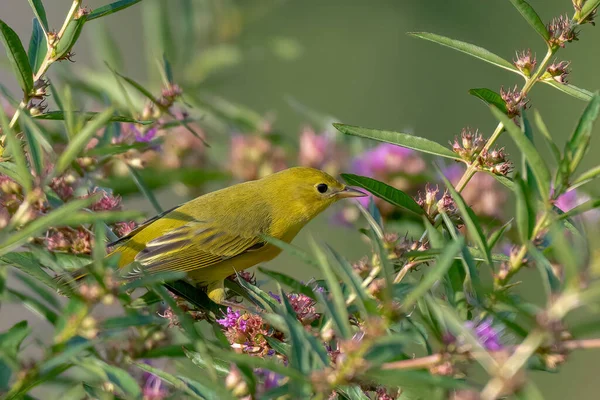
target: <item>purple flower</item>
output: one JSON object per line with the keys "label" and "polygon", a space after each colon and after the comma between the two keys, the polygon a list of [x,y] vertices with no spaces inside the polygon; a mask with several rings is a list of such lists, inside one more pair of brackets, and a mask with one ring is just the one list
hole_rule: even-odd
{"label": "purple flower", "polygon": [[413,150],[386,143],[382,143],[376,147],[366,151],[352,161],[352,171],[357,174],[371,177],[390,172],[405,170],[404,164],[407,158],[413,155]]}
{"label": "purple flower", "polygon": [[131,124],[130,127],[134,135],[136,142],[148,143],[153,140],[156,135],[158,131],[158,127],[154,127],[150,129],[145,132],[140,132],[134,124]]}
{"label": "purple flower", "polygon": [[261,368],[259,368],[254,371],[257,376],[258,377],[263,379],[262,383],[259,388],[259,391],[262,393],[280,386],[284,378],[284,376],[276,373],[272,371]]}
{"label": "purple flower", "polygon": [[230,306],[229,308],[228,306],[227,311],[227,312],[222,319],[217,319],[216,321],[222,326],[226,328],[230,328],[235,326],[237,322],[241,315],[242,314],[238,311],[233,311]]}
{"label": "purple flower", "polygon": [[490,351],[497,351],[502,350],[503,346],[500,341],[500,332],[493,327],[491,318],[487,318],[479,322],[468,321],[464,324],[468,329],[472,330],[482,346],[486,349]]}
{"label": "purple flower", "polygon": [[269,295],[278,302],[281,303],[281,298],[280,296],[275,294],[270,291],[269,290]]}
{"label": "purple flower", "polygon": [[[168,392],[162,385],[161,379],[157,376],[149,372],[144,372],[142,378],[144,382],[142,392],[143,396],[143,400],[161,400],[167,397]],[[153,365],[148,360],[143,362],[148,365]]]}
{"label": "purple flower", "polygon": [[[590,200],[590,198],[587,194],[579,192],[573,189],[561,195],[557,199],[554,205],[562,211],[566,212]],[[600,212],[595,209],[591,209],[582,214],[584,214],[587,220],[597,221],[600,217]]]}

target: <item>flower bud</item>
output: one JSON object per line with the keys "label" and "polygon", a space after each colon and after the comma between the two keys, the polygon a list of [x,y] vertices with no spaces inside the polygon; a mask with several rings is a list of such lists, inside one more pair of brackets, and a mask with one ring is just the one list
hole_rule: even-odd
{"label": "flower bud", "polygon": [[531,50],[529,49],[520,53],[522,54],[517,53],[517,59],[513,61],[514,65],[526,76],[529,77],[534,69],[537,63],[536,57],[532,55]]}

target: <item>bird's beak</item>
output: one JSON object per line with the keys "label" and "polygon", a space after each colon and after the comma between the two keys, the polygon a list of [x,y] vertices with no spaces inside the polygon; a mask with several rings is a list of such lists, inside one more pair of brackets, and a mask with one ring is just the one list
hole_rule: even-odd
{"label": "bird's beak", "polygon": [[337,197],[340,198],[347,198],[364,197],[368,195],[368,194],[356,189],[346,186],[346,187],[337,193]]}

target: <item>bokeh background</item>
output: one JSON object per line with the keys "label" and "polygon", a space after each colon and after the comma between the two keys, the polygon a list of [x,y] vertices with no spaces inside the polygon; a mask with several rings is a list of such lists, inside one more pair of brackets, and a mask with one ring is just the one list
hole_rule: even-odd
{"label": "bokeh background", "polygon": [[[193,23],[195,35],[177,43],[175,49],[165,49],[166,53],[174,52],[187,61],[177,69],[198,93],[216,95],[254,110],[259,115],[268,115],[277,131],[288,137],[296,137],[310,116],[292,105],[298,103],[341,122],[369,127],[410,132],[444,143],[454,138],[465,125],[478,128],[488,137],[496,124],[486,107],[466,92],[471,88],[485,87],[495,90],[521,83],[518,76],[457,52],[405,35],[411,31],[429,31],[480,45],[507,59],[513,59],[515,51],[530,48],[541,56],[545,53],[544,44],[508,1],[384,0],[247,0],[238,2],[199,0],[145,0],[122,13],[88,24],[74,50],[77,64],[89,66],[91,75],[94,71],[106,72],[94,43],[95,35],[109,33],[122,51],[119,71],[142,82],[156,74],[152,59],[145,51],[167,34],[160,25],[143,27],[142,20],[153,20],[147,4],[159,1],[173,24]],[[596,399],[600,390],[598,378],[600,350],[575,352],[557,375],[533,372],[547,399],[581,398]],[[560,146],[571,132],[585,104],[545,85],[536,85],[530,98],[532,107],[539,110]],[[559,53],[561,59],[572,61],[569,83],[594,91],[600,88],[599,61],[600,29],[586,25],[579,40]],[[340,249],[350,259],[358,259],[367,249],[355,231],[331,225],[326,214],[304,230],[295,243],[305,248],[307,235],[311,235]],[[0,14],[27,44],[30,35],[32,14],[28,2],[21,0],[1,0]],[[573,10],[569,0],[529,0],[544,21]],[[283,255],[270,264],[299,278],[308,279],[316,274],[291,257]],[[68,0],[45,1],[50,26],[58,27],[71,4]],[[2,329],[25,317],[23,310],[13,306],[3,307],[0,311]],[[0,57],[0,82],[16,93],[16,87],[4,59]],[[178,192],[166,190],[159,195],[164,208],[175,205],[185,197]],[[223,151],[230,138],[226,135],[208,135],[215,152]],[[132,198],[126,204],[152,213],[152,209],[143,198]],[[581,168],[590,167],[600,146],[595,136],[589,158]],[[507,138],[500,141],[512,155],[517,152]],[[108,1],[90,0],[86,4],[93,9]],[[68,71],[69,65],[62,65],[52,74]],[[600,194],[600,187],[587,187],[591,193]],[[41,330],[45,328],[34,318],[29,318]],[[191,15],[182,4],[190,6],[196,11]],[[214,51],[208,59],[206,51]]]}

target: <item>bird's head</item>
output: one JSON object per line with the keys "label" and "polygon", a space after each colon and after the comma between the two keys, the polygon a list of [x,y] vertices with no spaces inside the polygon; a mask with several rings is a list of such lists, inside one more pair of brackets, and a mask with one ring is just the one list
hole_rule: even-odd
{"label": "bird's head", "polygon": [[328,174],[318,169],[303,167],[293,167],[271,175],[263,179],[272,181],[270,187],[274,188],[275,192],[273,196],[284,199],[285,204],[290,213],[296,213],[301,214],[305,218],[311,219],[336,201],[344,198],[361,197],[368,195],[363,192],[349,187],[340,182]]}

